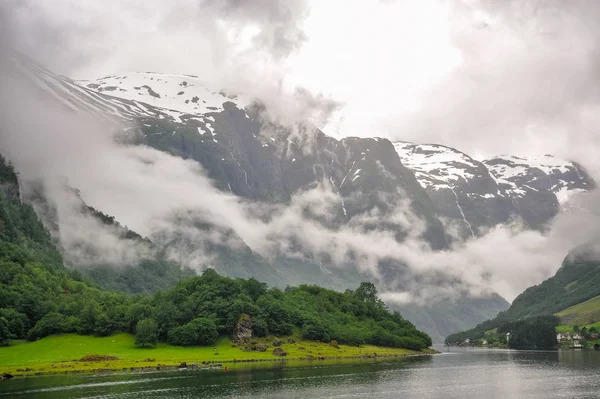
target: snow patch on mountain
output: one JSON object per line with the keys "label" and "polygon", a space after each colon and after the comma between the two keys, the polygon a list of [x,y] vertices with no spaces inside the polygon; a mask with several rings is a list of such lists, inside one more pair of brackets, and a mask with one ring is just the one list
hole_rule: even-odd
{"label": "snow patch on mountain", "polygon": [[250,97],[232,93],[228,91],[209,87],[196,76],[145,72],[133,72],[106,76],[97,80],[79,81],[79,84],[97,92],[124,99],[142,102],[160,108],[171,111],[171,116],[180,119],[182,115],[202,115],[213,112],[224,111],[223,103],[232,102],[240,109],[247,107],[252,101]]}
{"label": "snow patch on mountain", "polygon": [[[511,198],[522,198],[529,192],[550,191],[555,194],[562,207],[576,194],[587,191],[593,187],[593,182],[581,171],[579,166],[573,162],[560,159],[550,155],[540,156],[521,157],[504,155],[480,162],[457,150],[442,145],[428,144],[416,144],[408,142],[395,142],[394,146],[403,164],[414,172],[418,181],[425,189],[436,190],[446,189],[455,190],[463,183],[467,183],[475,178],[488,177],[493,179],[498,187],[498,191],[494,193],[489,192],[480,196],[486,199],[490,199],[496,196]],[[471,198],[475,193],[468,193]]]}
{"label": "snow patch on mountain", "polygon": [[413,171],[419,182],[424,188],[440,189],[447,188],[451,189],[457,187],[460,182],[469,180],[475,176],[474,169],[479,168],[481,164],[465,154],[452,148],[440,145],[430,144],[417,144],[406,142],[395,142],[394,147],[404,165]]}
{"label": "snow patch on mountain", "polygon": [[553,192],[562,206],[575,194],[586,191],[592,188],[593,184],[580,170],[578,165],[573,162],[557,158],[551,155],[522,157],[507,155],[502,155],[483,161],[493,176],[517,188],[535,190],[533,191],[548,190]]}

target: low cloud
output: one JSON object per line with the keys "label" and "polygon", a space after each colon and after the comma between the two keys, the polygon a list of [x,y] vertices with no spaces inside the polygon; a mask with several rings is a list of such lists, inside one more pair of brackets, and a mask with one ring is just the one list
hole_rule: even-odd
{"label": "low cloud", "polygon": [[[597,193],[582,197],[579,210],[557,216],[546,233],[521,229],[520,225],[496,226],[481,238],[474,238],[443,252],[435,252],[419,237],[424,225],[405,202],[396,204],[390,220],[411,232],[401,243],[391,231],[365,229],[378,215],[361,213],[341,227],[331,217],[342,206],[340,198],[325,181],[310,190],[297,193],[288,205],[256,204],[217,190],[198,164],[146,147],[117,144],[114,138],[120,126],[109,127],[87,115],[72,114],[39,99],[29,88],[1,73],[0,116],[0,151],[15,163],[23,181],[40,180],[52,188],[57,178],[67,177],[69,184],[81,190],[84,200],[140,233],[169,243],[169,256],[201,270],[211,264],[210,245],[220,244],[238,248],[244,245],[265,256],[277,254],[325,259],[334,267],[358,267],[361,272],[380,282],[387,300],[423,302],[462,294],[485,295],[495,290],[510,300],[523,289],[551,275],[572,247],[600,237]],[[140,3],[111,2],[118,12],[91,5],[92,11],[74,0],[55,5],[11,2],[1,4],[6,41],[23,34],[10,44],[38,52],[42,61],[51,61],[57,52],[68,57],[54,57],[54,67],[63,72],[91,72],[90,64],[103,71],[145,70],[148,64],[158,71],[195,73],[225,83],[264,99],[277,122],[289,118],[323,124],[339,107],[339,103],[300,88],[282,100],[284,71],[276,61],[296,50],[306,40],[300,23],[306,11],[302,2],[253,5],[233,1],[204,3],[182,2],[178,8],[155,1]],[[522,43],[522,21],[513,21],[514,15],[494,10],[495,26],[483,17],[465,22],[470,31],[457,30],[454,37],[467,60],[451,79],[432,89],[423,108],[406,120],[384,120],[394,135],[446,143],[460,141],[473,149],[515,150],[521,145],[535,148],[544,130],[545,141],[566,147],[565,154],[590,155],[600,144],[593,128],[597,122],[596,93],[588,87],[594,75],[590,57],[595,47],[585,40],[577,49],[566,48],[570,38],[576,41],[578,33],[551,40],[538,32]],[[93,248],[92,254],[106,254],[102,262],[132,262],[144,253],[123,243],[116,233],[81,215],[61,190],[49,189],[48,195],[57,208],[62,244],[75,260],[84,264],[94,261],[76,249]],[[506,57],[493,57],[501,63],[489,64],[490,52],[483,44],[491,39]],[[134,14],[140,23],[170,28],[154,31],[147,27],[127,25]],[[521,143],[505,139],[522,137],[524,125],[535,130]],[[78,49],[77,31],[89,40],[87,48]],[[121,43],[118,36],[126,30],[138,32]],[[567,142],[564,135],[577,128],[577,139]],[[552,79],[548,83],[540,72],[545,64]],[[503,39],[516,32],[515,41],[503,45]],[[190,49],[189,57],[180,57],[181,49]],[[49,43],[33,40],[45,34]],[[198,223],[207,223],[212,229],[198,228]],[[561,55],[551,43],[568,52]],[[569,84],[560,78],[573,75]],[[253,35],[252,24],[260,26]]]}

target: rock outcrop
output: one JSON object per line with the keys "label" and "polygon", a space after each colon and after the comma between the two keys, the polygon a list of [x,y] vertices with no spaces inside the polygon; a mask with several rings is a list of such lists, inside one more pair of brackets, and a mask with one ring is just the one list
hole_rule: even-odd
{"label": "rock outcrop", "polygon": [[252,324],[250,316],[246,314],[242,314],[238,320],[232,334],[232,341],[237,344],[244,344],[248,343],[252,340],[253,334],[252,328]]}

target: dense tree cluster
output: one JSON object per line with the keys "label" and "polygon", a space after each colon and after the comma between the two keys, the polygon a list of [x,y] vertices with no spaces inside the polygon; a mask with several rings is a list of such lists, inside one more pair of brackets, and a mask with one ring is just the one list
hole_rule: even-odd
{"label": "dense tree cluster", "polygon": [[507,323],[498,328],[498,333],[509,333],[508,347],[512,349],[555,349],[557,346],[557,340],[555,328],[559,323],[559,318],[555,316],[540,316]]}
{"label": "dense tree cluster", "polygon": [[[53,334],[70,332],[105,336],[120,331],[135,333],[138,346],[152,346],[161,341],[177,345],[204,345],[213,343],[218,336],[231,334],[241,315],[250,316],[255,336],[301,334],[303,338],[328,342],[332,340],[353,345],[369,344],[420,349],[431,345],[431,339],[395,312],[390,312],[379,298],[372,283],[363,283],[357,290],[348,290],[343,293],[307,285],[285,289],[271,288],[255,279],[233,279],[221,276],[211,269],[206,270],[202,275],[181,281],[171,289],[150,295],[132,295],[104,290],[87,281],[78,273],[63,267],[61,255],[48,232],[37,217],[32,207],[13,197],[0,193],[0,343],[5,343],[12,339],[37,339]],[[6,175],[4,183],[13,185],[16,180],[12,167],[1,161],[0,177]]]}
{"label": "dense tree cluster", "polygon": [[506,322],[500,324],[492,329],[492,325],[490,321],[480,324],[476,328],[466,331],[450,335],[446,338],[445,343],[449,345],[461,344],[468,339],[472,342],[485,339],[490,343],[496,341],[513,349],[554,349],[557,345],[556,332],[555,328],[560,322],[559,317],[546,315],[527,318],[519,320]]}

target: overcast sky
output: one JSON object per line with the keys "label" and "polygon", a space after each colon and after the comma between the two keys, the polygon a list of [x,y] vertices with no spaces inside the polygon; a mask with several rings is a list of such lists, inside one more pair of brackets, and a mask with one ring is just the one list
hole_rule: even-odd
{"label": "overcast sky", "polygon": [[[545,1],[505,0],[247,0],[100,0],[0,0],[0,44],[10,43],[58,73],[77,79],[93,79],[117,72],[149,71],[200,75],[207,82],[254,95],[271,105],[289,104],[284,100],[298,93],[308,108],[321,109],[329,118],[319,123],[326,132],[343,136],[383,136],[391,139],[447,144],[479,158],[505,153],[522,155],[550,153],[580,161],[600,182],[600,87],[599,83],[600,0]],[[99,207],[144,233],[154,227],[128,220],[139,214],[152,222],[155,214],[172,210],[174,201],[190,200],[184,206],[195,207],[197,198],[213,195],[207,204],[224,203],[223,209],[214,211],[220,220],[230,221],[246,241],[279,237],[290,227],[303,232],[320,249],[337,242],[342,249],[360,247],[375,260],[394,251],[411,265],[415,271],[438,271],[441,266],[476,289],[489,285],[510,300],[523,289],[553,274],[568,249],[600,234],[598,221],[588,214],[558,217],[548,234],[501,227],[449,254],[424,252],[417,241],[400,244],[346,230],[316,234],[316,227],[303,219],[294,204],[271,224],[263,224],[247,215],[244,203],[215,190],[188,162],[145,148],[120,148],[90,128],[82,133],[76,121],[35,110],[22,110],[18,123],[30,129],[13,128],[11,137],[2,137],[17,166],[34,166],[48,174],[51,168],[73,174],[70,181],[84,192],[119,198],[119,208]],[[145,156],[156,160],[155,170],[148,172]],[[597,208],[597,197],[590,197],[588,208]],[[481,276],[492,273],[492,282],[478,280]],[[327,193],[317,193],[318,198],[327,202]],[[10,106],[13,96],[0,96]],[[496,255],[499,247],[506,251],[502,258]],[[20,112],[5,110],[7,118]],[[308,199],[299,195],[296,204]]]}
{"label": "overcast sky", "polygon": [[94,78],[115,72],[150,71],[197,74],[208,80],[265,96],[264,87],[273,87],[268,96],[291,94],[297,86],[325,95],[342,105],[323,127],[330,134],[385,137],[420,142],[437,142],[453,146],[479,158],[507,152],[522,155],[551,153],[577,159],[593,170],[600,168],[590,149],[600,148],[598,58],[600,3],[594,0],[542,0],[533,2],[522,0],[252,0],[182,0],[170,2],[159,0],[99,1],[59,0],[5,0],[1,5],[23,48],[58,72],[77,78]]}

